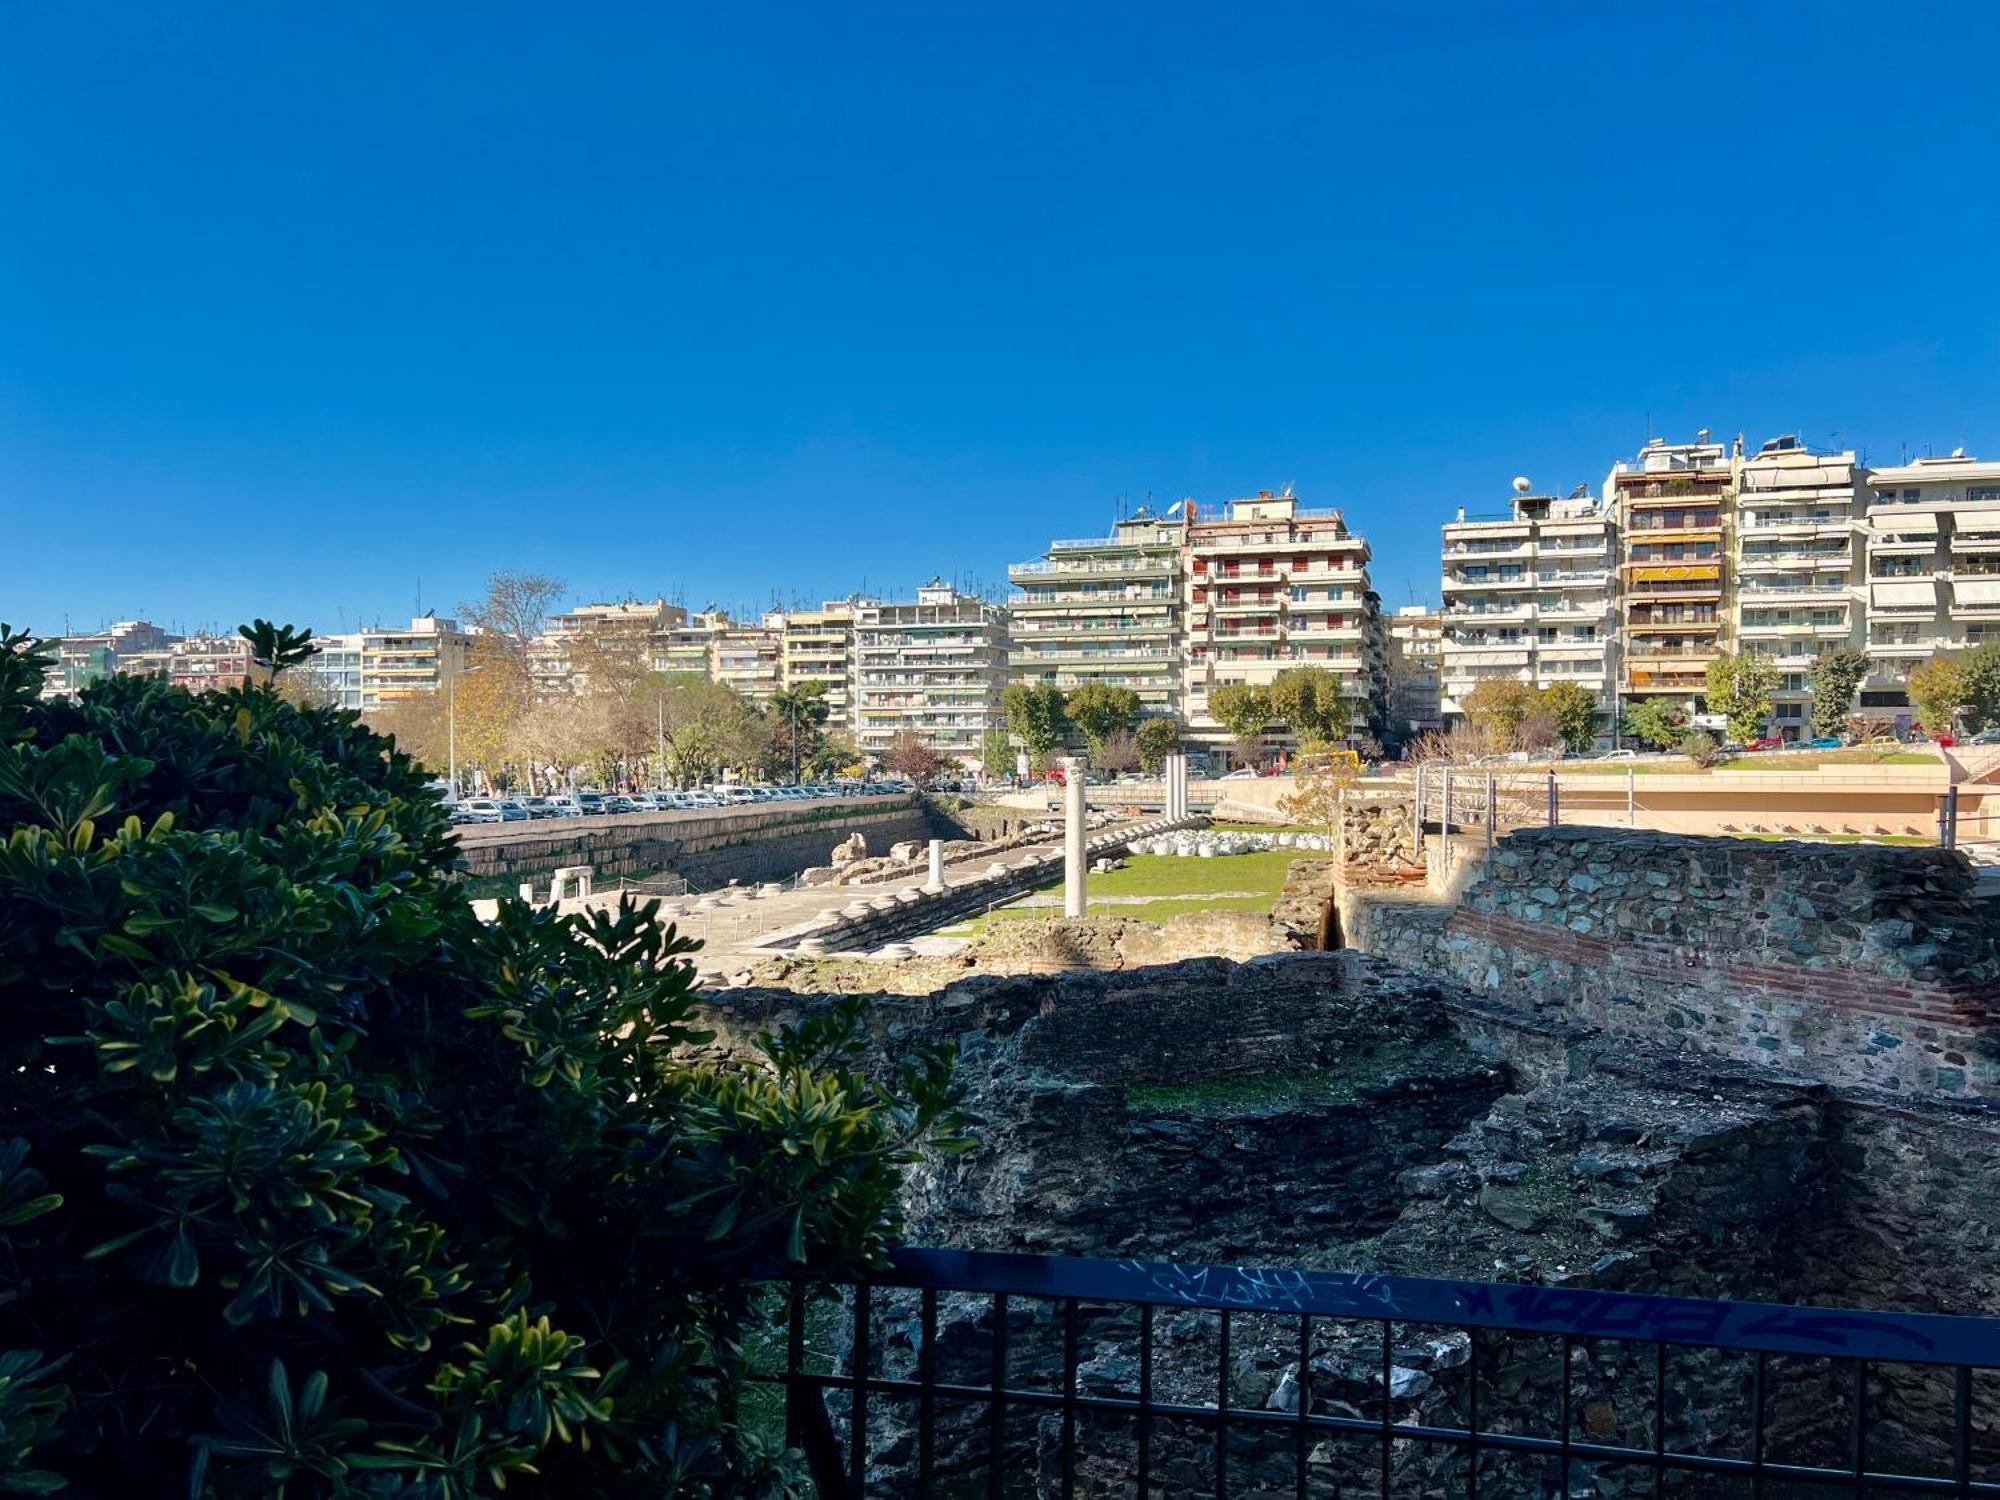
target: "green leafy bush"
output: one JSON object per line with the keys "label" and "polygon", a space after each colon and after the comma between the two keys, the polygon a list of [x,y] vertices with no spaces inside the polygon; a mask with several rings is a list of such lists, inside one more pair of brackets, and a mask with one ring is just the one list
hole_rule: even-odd
{"label": "green leafy bush", "polygon": [[[482,925],[448,881],[453,850],[444,813],[415,764],[344,711],[293,705],[268,685],[195,696],[154,679],[111,678],[72,701],[39,701],[46,653],[0,626],[0,1267],[0,1492],[212,1496],[727,1495],[785,1493],[791,1461],[736,1420],[743,1341],[763,1336],[742,1272],[787,1263],[854,1265],[878,1259],[899,1231],[899,1168],[926,1146],[961,1146],[944,1053],[917,1053],[893,1090],[854,1072],[852,1008],[764,1040],[761,1056],[696,1062],[689,943],[636,907],[567,918],[512,902]],[[303,656],[304,638],[266,628],[254,638],[274,677]]]}

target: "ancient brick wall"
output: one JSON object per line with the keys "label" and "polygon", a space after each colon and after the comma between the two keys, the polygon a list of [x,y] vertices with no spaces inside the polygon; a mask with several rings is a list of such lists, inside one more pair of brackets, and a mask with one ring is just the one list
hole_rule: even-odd
{"label": "ancient brick wall", "polygon": [[1412,968],[1450,978],[1528,1008],[1551,1008],[1615,1034],[1907,1093],[2000,1097],[2000,1065],[1992,1049],[2000,1021],[2000,936],[1963,857],[1945,850],[1701,838],[1608,829],[1534,829],[1508,835],[1463,884],[1456,904],[1362,897],[1346,903],[1343,925],[1349,944]]}

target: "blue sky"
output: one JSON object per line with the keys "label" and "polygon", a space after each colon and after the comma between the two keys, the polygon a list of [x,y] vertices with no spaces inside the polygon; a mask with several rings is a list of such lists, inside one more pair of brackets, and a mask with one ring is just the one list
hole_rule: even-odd
{"label": "blue sky", "polygon": [[0,616],[47,631],[137,614],[190,626],[269,613],[330,629],[465,599],[498,567],[556,573],[580,596],[681,595],[691,604],[907,590],[936,571],[993,583],[1052,537],[1100,533],[1122,498],[1222,497],[1290,483],[1370,536],[1385,602],[1435,595],[1437,526],[1456,506],[1497,507],[1516,472],[1566,491],[1655,433],[1836,434],[1880,461],[1927,447],[2000,453],[2000,124],[1990,86],[2000,7],[1902,5],[723,6],[0,4]]}

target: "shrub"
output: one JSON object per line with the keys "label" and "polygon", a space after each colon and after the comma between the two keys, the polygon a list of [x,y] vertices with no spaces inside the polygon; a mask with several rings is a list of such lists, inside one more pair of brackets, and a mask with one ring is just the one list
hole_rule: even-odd
{"label": "shrub", "polygon": [[[0,626],[0,1068],[0,1242],[11,1294],[0,1302],[0,1490],[233,1497],[763,1494],[787,1489],[788,1459],[736,1420],[744,1341],[759,1334],[759,1309],[738,1278],[753,1267],[875,1261],[899,1231],[899,1168],[926,1144],[961,1146],[944,1053],[915,1053],[892,1091],[851,1069],[853,1010],[841,1008],[763,1041],[761,1055],[700,1062],[688,942],[637,906],[569,917],[507,901],[494,924],[478,923],[448,877],[454,852],[444,813],[412,761],[345,711],[291,704],[269,685],[195,695],[153,679],[111,678],[70,701],[37,702],[46,654]],[[308,649],[295,635],[263,633],[274,676]]]}
{"label": "shrub", "polygon": [[1682,739],[1680,748],[1698,767],[1707,768],[1714,766],[1724,757],[1721,743],[1712,733],[1702,729],[1688,730]]}

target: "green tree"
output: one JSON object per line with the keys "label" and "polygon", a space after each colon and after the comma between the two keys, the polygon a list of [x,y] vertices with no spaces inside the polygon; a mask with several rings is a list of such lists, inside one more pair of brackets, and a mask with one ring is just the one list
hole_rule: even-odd
{"label": "green tree", "polygon": [[1002,703],[1008,729],[1026,747],[1033,762],[1039,767],[1066,739],[1070,729],[1062,692],[1053,682],[1014,683],[1004,691]]}
{"label": "green tree", "polygon": [[701,1059],[689,943],[642,905],[567,917],[505,899],[494,922],[477,921],[452,873],[457,843],[421,769],[346,711],[290,704],[265,684],[196,695],[153,678],[113,677],[69,701],[39,702],[46,652],[3,626],[0,633],[0,1240],[0,1490],[98,1495],[377,1497],[766,1494],[785,1488],[783,1456],[738,1423],[746,1341],[769,1340],[764,1305],[735,1288],[747,1267],[875,1262],[898,1233],[899,1168],[926,1144],[958,1145],[945,1053],[916,1054],[893,1089],[866,1080],[847,1061],[859,1011],[842,1003],[768,1039],[759,1055]]}
{"label": "green tree", "polygon": [[1712,767],[1723,757],[1721,742],[1709,731],[1702,729],[1691,729],[1685,732],[1679,746],[1698,767],[1705,769]]}
{"label": "green tree", "polygon": [[1588,750],[1596,743],[1600,715],[1596,696],[1576,682],[1557,681],[1542,689],[1536,698],[1536,711],[1552,718],[1562,745],[1569,751],[1580,753]]}
{"label": "green tree", "polygon": [[1481,678],[1463,700],[1464,713],[1471,723],[1484,732],[1493,748],[1501,750],[1513,748],[1521,726],[1536,709],[1536,693],[1529,685],[1513,678]]}
{"label": "green tree", "polygon": [[1970,732],[1977,732],[2000,719],[2000,641],[1987,641],[1960,655],[1957,661],[1965,682],[1964,698],[1966,727]]}
{"label": "green tree", "polygon": [[1808,679],[1812,698],[1812,723],[1815,734],[1823,736],[1835,735],[1843,730],[1852,711],[1856,691],[1868,670],[1868,659],[1864,651],[1851,645],[1841,645],[1822,650],[1811,666]]}
{"label": "green tree", "polygon": [[1747,742],[1765,735],[1773,710],[1773,694],[1780,680],[1776,667],[1768,658],[1749,651],[1736,654],[1724,654],[1711,661],[1706,668],[1706,695],[1709,711],[1725,715],[1729,735],[1735,740]]}
{"label": "green tree", "polygon": [[789,749],[791,764],[791,782],[799,782],[802,751],[809,756],[811,744],[830,715],[826,700],[826,684],[818,681],[808,681],[778,689],[768,702],[767,712],[782,731],[782,740]]}
{"label": "green tree", "polygon": [[1139,725],[1135,735],[1143,769],[1149,772],[1159,772],[1168,756],[1178,752],[1182,738],[1182,726],[1178,720],[1170,715],[1144,719]]}
{"label": "green tree", "polygon": [[1098,757],[1110,736],[1131,728],[1139,721],[1140,703],[1137,693],[1130,689],[1099,683],[1087,683],[1069,692],[1064,702],[1064,712],[1069,722],[1083,734],[1094,759]]}
{"label": "green tree", "polygon": [[982,738],[981,747],[981,761],[984,776],[991,781],[1012,774],[1015,762],[1015,756],[1010,735],[1006,729],[997,726],[988,730]]}
{"label": "green tree", "polygon": [[1350,721],[1349,703],[1341,696],[1340,678],[1323,668],[1315,666],[1298,666],[1281,671],[1270,686],[1269,693],[1272,714],[1287,725],[1300,742],[1337,743],[1346,737]]}
{"label": "green tree", "polygon": [[681,787],[697,784],[718,770],[757,765],[768,742],[768,727],[755,708],[734,689],[697,674],[655,674],[646,677],[632,695],[632,715],[647,744],[656,745],[664,761],[664,780]]}
{"label": "green tree", "polygon": [[1624,736],[1655,750],[1665,750],[1678,746],[1687,732],[1688,716],[1686,709],[1674,700],[1663,698],[1647,698],[1632,704],[1625,715],[1622,728]]}
{"label": "green tree", "polygon": [[1252,763],[1262,758],[1264,733],[1274,717],[1268,691],[1259,685],[1238,682],[1224,682],[1212,688],[1208,697],[1209,714],[1231,733],[1237,757],[1247,763]]}
{"label": "green tree", "polygon": [[1966,674],[1958,658],[1940,654],[1912,669],[1908,681],[1908,695],[1926,732],[1934,736],[1946,733],[1952,729],[1959,708],[1968,702],[1969,685]]}

